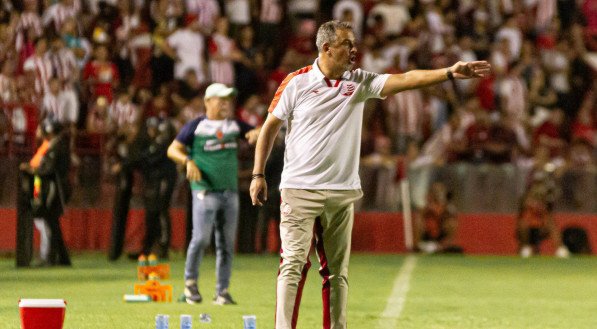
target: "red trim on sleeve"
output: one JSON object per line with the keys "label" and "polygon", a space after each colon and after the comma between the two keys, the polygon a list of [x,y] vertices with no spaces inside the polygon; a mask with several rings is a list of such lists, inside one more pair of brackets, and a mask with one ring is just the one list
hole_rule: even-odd
{"label": "red trim on sleeve", "polygon": [[312,64],[308,66],[304,67],[292,73],[291,73],[285,78],[276,91],[276,92],[268,109],[268,112],[271,113],[277,105],[279,101],[284,90],[288,84],[295,76],[309,72],[312,68]]}

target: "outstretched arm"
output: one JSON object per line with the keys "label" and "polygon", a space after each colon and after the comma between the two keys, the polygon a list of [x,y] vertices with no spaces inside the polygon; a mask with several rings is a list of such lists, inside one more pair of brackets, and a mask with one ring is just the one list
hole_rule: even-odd
{"label": "outstretched arm", "polygon": [[276,137],[284,121],[279,119],[270,113],[260,131],[255,150],[255,157],[253,173],[254,177],[251,182],[250,189],[250,194],[253,205],[263,205],[263,202],[267,200],[267,186],[264,175],[263,176],[267,159],[272,149]]}
{"label": "outstretched arm", "polygon": [[425,87],[435,84],[443,82],[451,78],[449,77],[450,73],[454,79],[466,79],[484,77],[490,73],[491,65],[486,61],[477,61],[473,62],[458,62],[452,66],[447,68],[432,70],[415,70],[400,74],[392,74],[387,80],[382,90],[381,95],[383,97],[395,94],[401,91]]}

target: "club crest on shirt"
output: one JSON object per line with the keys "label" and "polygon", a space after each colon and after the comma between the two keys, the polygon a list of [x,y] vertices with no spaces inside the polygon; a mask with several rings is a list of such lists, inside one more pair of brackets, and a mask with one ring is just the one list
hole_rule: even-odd
{"label": "club crest on shirt", "polygon": [[356,88],[356,86],[352,83],[343,83],[341,87],[341,94],[344,96],[351,96],[354,92]]}

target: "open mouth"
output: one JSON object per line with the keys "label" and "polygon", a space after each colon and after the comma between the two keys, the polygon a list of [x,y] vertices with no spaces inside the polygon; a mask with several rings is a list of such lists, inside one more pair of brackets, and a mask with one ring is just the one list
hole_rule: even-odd
{"label": "open mouth", "polygon": [[351,55],[349,59],[350,63],[353,64],[356,62],[356,55]]}

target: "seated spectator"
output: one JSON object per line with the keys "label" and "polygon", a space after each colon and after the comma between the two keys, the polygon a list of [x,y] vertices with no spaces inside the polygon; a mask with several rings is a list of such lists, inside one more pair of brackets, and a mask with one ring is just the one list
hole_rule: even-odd
{"label": "seated spectator", "polygon": [[540,245],[543,240],[550,238],[557,247],[555,255],[561,258],[565,258],[569,257],[569,250],[562,244],[561,235],[555,224],[553,217],[553,202],[551,199],[552,192],[547,181],[540,180],[533,183],[522,197],[520,209],[517,218],[517,237],[519,245],[519,252],[521,257],[527,258],[534,254],[540,253]]}
{"label": "seated spectator", "polygon": [[427,196],[427,205],[419,211],[415,218],[414,232],[415,246],[420,250],[427,253],[444,252],[462,252],[462,249],[454,244],[456,230],[458,223],[455,206],[451,202],[451,196],[442,182],[435,182],[430,186]]}

